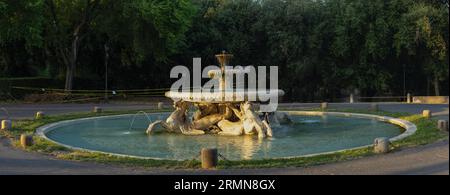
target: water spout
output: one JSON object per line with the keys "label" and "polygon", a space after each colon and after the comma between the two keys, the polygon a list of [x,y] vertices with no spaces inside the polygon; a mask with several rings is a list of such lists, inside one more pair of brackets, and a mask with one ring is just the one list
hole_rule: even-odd
{"label": "water spout", "polygon": [[144,114],[149,122],[150,125],[152,122],[151,118],[150,117],[147,113],[143,111],[140,111],[136,113],[133,117],[129,127],[128,131],[132,131],[131,130],[135,122],[137,116],[141,114]]}

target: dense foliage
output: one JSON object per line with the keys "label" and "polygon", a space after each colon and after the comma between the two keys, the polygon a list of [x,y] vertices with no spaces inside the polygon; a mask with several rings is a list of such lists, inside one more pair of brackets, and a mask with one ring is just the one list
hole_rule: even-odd
{"label": "dense foliage", "polygon": [[62,86],[68,89],[102,89],[106,62],[108,66],[108,73],[111,88],[165,88],[170,86],[169,72],[171,67],[180,64],[191,66],[193,57],[202,57],[204,65],[215,64],[213,55],[225,49],[235,54],[234,62],[240,65],[277,65],[280,69],[280,87],[286,90],[290,99],[309,101],[338,98],[356,92],[364,96],[403,95],[407,92],[423,95],[448,95],[448,61],[449,9],[447,0],[235,0],[86,0],[29,0],[25,1],[9,0],[0,0],[0,77],[44,76],[59,79]]}

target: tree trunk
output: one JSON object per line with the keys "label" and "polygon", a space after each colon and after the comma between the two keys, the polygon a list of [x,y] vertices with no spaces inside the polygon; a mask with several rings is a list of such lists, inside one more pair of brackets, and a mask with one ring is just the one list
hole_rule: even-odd
{"label": "tree trunk", "polygon": [[72,43],[72,49],[70,57],[70,62],[67,67],[66,73],[66,77],[65,90],[67,91],[71,91],[73,88],[73,80],[76,66],[78,54],[79,37],[76,33],[74,36],[74,39]]}
{"label": "tree trunk", "polygon": [[69,92],[73,87],[73,83],[74,69],[70,67],[67,67],[66,73],[65,90]]}
{"label": "tree trunk", "polygon": [[435,76],[434,81],[434,86],[435,94],[436,96],[440,96],[440,92],[439,87],[440,89],[439,84],[439,80],[437,76]]}
{"label": "tree trunk", "polygon": [[108,70],[109,54],[109,49],[110,49],[107,42],[106,44],[105,42],[104,46],[105,54],[105,63],[104,61],[105,65],[105,101],[107,104],[108,100]]}
{"label": "tree trunk", "polygon": [[[66,65],[66,77],[65,90],[69,91],[73,89],[73,80],[76,68],[78,56],[79,45],[81,41],[86,35],[89,22],[91,22],[94,16],[93,16],[97,6],[98,6],[99,2],[98,0],[85,0],[85,6],[80,23],[76,27],[73,33],[72,37],[73,37],[71,49],[70,50],[63,46],[59,40],[56,44],[59,46],[59,52],[63,60]],[[58,24],[57,16],[55,10],[55,5],[54,1],[49,0],[45,2],[49,5],[53,18],[53,24],[58,35],[63,33]]]}

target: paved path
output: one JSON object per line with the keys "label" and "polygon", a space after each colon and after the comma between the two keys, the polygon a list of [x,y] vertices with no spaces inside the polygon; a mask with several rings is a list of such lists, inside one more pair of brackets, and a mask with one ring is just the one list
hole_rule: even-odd
{"label": "paved path", "polygon": [[26,152],[12,148],[7,145],[8,140],[2,139],[0,146],[0,175],[57,174],[85,174],[89,175],[93,174],[98,175],[133,174],[138,175],[142,174],[161,175],[188,175],[192,174],[213,175],[298,175],[347,175],[358,174],[381,175],[389,174],[404,175],[449,175],[449,140],[429,145],[406,149],[398,152],[389,154],[369,157],[356,160],[303,168],[284,168],[262,169],[239,169],[208,171],[200,170],[170,170],[155,168],[156,169],[133,168],[84,162],[68,161],[55,159],[51,157],[39,154]]}
{"label": "paved path", "polygon": [[67,161],[55,159],[49,156],[35,153],[30,153],[14,148],[10,147],[9,142],[6,138],[0,138],[0,175],[26,175],[33,174],[31,175],[52,174],[135,174],[133,169],[119,167],[92,163],[88,163],[71,161]]}
{"label": "paved path", "polygon": [[137,104],[131,103],[129,104],[10,104],[8,105],[4,104],[0,104],[0,119],[5,118],[17,119],[32,118],[37,111],[42,111],[49,115],[56,115],[61,114],[74,113],[87,112],[92,111],[95,106],[101,106],[105,110],[111,111],[115,111],[126,110],[124,111],[133,110],[147,110],[156,108],[156,103],[142,104]]}
{"label": "paved path", "polygon": [[[430,145],[411,148],[385,155],[376,156],[350,161],[303,168],[248,169],[242,170],[222,170],[214,171],[192,170],[177,170],[155,169],[134,168],[92,163],[59,160],[49,156],[35,153],[30,153],[10,147],[8,141],[4,138],[0,138],[0,175],[21,174],[219,174],[223,175],[232,174],[265,174],[269,175],[276,174],[284,175],[319,174],[331,175],[340,174],[439,174],[449,175],[449,144],[448,140]],[[91,104],[74,104],[72,105],[0,105],[8,110],[12,119],[27,118],[32,117],[34,112],[42,109],[50,114],[57,114],[88,111],[95,105]],[[448,119],[448,105],[423,105],[393,104],[380,104],[381,109],[389,111],[419,113],[425,109],[429,109],[438,114],[436,117]],[[130,104],[124,105],[119,104],[103,106],[106,110],[139,110],[151,105],[143,104],[145,105]],[[368,107],[370,104],[331,104],[330,107],[355,108],[361,108]],[[318,106],[318,104],[281,105],[287,107],[309,108]]]}
{"label": "paved path", "polygon": [[[156,105],[155,103],[141,104],[133,103],[125,104],[121,104],[115,103],[117,104],[0,104],[0,119],[7,118],[9,113],[9,118],[15,119],[32,118],[37,111],[43,111],[50,115],[70,113],[89,112],[96,106],[100,106],[106,110],[114,111],[123,110],[137,110],[135,111],[143,110],[154,109]],[[417,114],[426,109],[431,110],[435,115],[440,116],[448,117],[449,109],[448,105],[438,104],[440,105],[424,104],[419,104],[385,103],[379,103],[379,109],[392,112],[405,112]],[[361,109],[368,109],[371,105],[368,103],[359,103],[355,104],[341,103],[332,103],[328,106],[332,108]],[[291,108],[304,109],[319,108],[321,104],[315,103],[295,103],[291,104],[281,104],[280,108]],[[6,109],[7,113],[2,109],[2,108]]]}
{"label": "paved path", "polygon": [[[368,175],[384,175],[388,174],[401,175],[449,175],[449,140],[421,147],[405,149],[405,150],[389,154],[370,157],[351,161],[335,163],[323,165],[304,168],[284,168],[262,169],[230,170],[208,171],[200,171],[201,174],[214,174],[227,175],[242,174],[275,175]],[[172,174],[198,174],[198,171],[178,171]]]}

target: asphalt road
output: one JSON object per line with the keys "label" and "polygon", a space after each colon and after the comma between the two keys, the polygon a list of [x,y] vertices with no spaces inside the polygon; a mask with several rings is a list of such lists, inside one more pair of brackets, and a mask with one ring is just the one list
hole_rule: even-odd
{"label": "asphalt road", "polygon": [[449,175],[449,144],[448,140],[433,144],[414,148],[410,148],[390,154],[374,156],[350,161],[303,168],[282,168],[260,169],[241,169],[219,170],[171,170],[156,168],[149,169],[141,168],[134,168],[83,162],[59,160],[52,157],[34,153],[30,153],[10,147],[7,140],[1,138],[0,143],[0,175],[80,175],[121,175],[125,174],[140,175],[202,175],[295,175]]}
{"label": "asphalt road", "polygon": [[[43,111],[47,114],[51,115],[82,112],[90,112],[95,106],[99,106],[106,110],[114,111],[125,110],[137,110],[135,111],[153,109],[156,107],[156,103],[139,104],[135,103],[131,103],[125,104],[117,103],[115,104],[0,104],[0,119],[8,118],[15,119],[32,118],[36,112]],[[448,104],[413,104],[391,103],[379,103],[379,109],[392,112],[404,112],[417,114],[422,112],[424,110],[431,110],[435,116],[439,117],[448,118],[449,109]],[[344,103],[330,103],[328,107],[333,108],[358,109],[367,109],[370,107],[370,103],[358,103],[354,104]],[[319,108],[321,104],[315,103],[294,103],[290,104],[280,104],[280,108],[291,108],[302,109]],[[166,107],[170,107],[167,103]]]}

